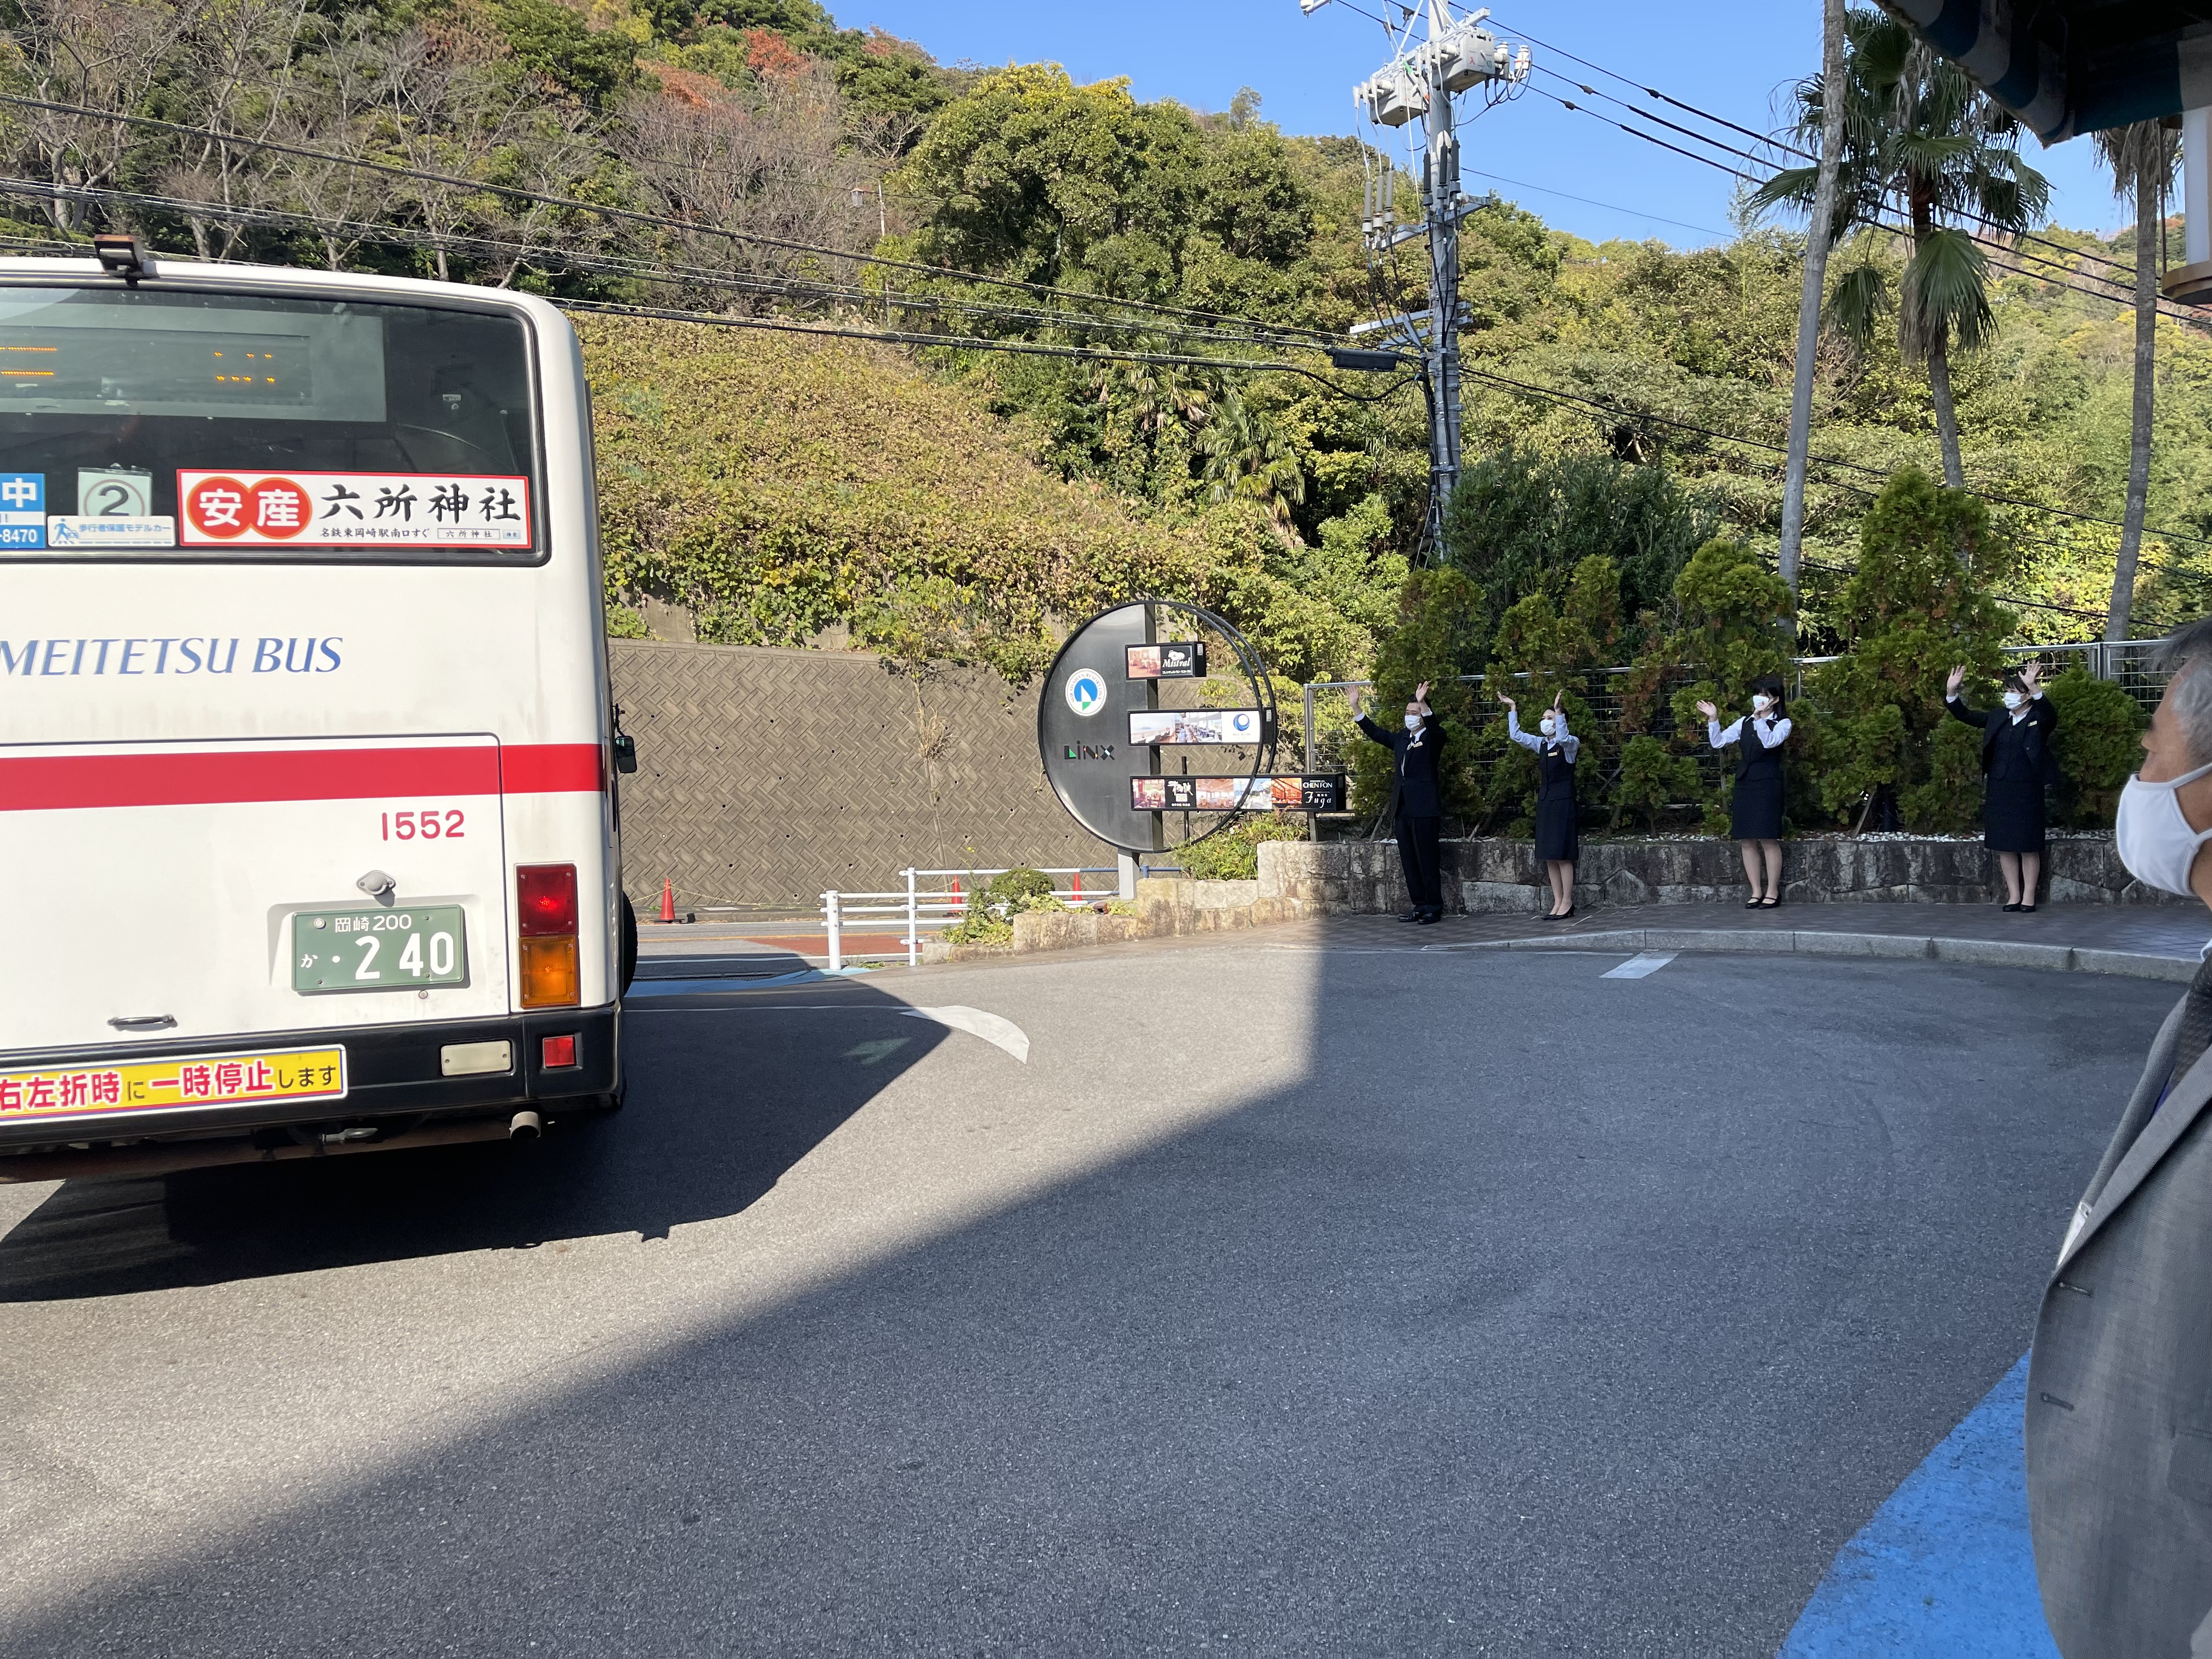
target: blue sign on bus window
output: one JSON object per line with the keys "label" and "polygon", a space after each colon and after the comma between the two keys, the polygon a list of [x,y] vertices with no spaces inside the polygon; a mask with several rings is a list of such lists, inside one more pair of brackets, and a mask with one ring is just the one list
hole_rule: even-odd
{"label": "blue sign on bus window", "polygon": [[46,501],[43,474],[0,474],[0,549],[41,548],[46,545]]}

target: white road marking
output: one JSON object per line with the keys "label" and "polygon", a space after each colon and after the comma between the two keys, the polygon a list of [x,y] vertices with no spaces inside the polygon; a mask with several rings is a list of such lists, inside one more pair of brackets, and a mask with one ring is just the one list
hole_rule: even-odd
{"label": "white road marking", "polygon": [[938,1007],[917,1007],[862,1002],[825,1005],[800,1005],[765,1002],[710,1006],[638,1008],[635,1012],[714,1014],[738,1013],[783,1014],[804,1012],[880,1014],[919,1018],[978,1036],[1026,1065],[1031,1042],[1024,1031],[1012,1021],[988,1012],[957,1005]]}
{"label": "white road marking", "polygon": [[1600,977],[1608,979],[1638,979],[1650,975],[1675,959],[1675,952],[1647,952],[1640,954],[1607,971]]}
{"label": "white road marking", "polygon": [[1001,1048],[1020,1062],[1026,1064],[1030,1041],[1021,1028],[1002,1017],[968,1006],[957,1005],[940,1007],[910,1007],[903,1011],[908,1016],[927,1019],[974,1035]]}

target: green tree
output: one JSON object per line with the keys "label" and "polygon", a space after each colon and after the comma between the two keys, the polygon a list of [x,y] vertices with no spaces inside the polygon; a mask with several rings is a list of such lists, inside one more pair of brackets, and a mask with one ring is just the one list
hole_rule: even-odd
{"label": "green tree", "polygon": [[1510,447],[1470,465],[1446,510],[1445,557],[1475,584],[1493,629],[1516,602],[1539,592],[1559,600],[1584,561],[1595,556],[1608,560],[1619,574],[1618,612],[1628,621],[1608,642],[1631,646],[1642,614],[1666,608],[1674,580],[1693,550],[1714,532],[1719,516],[1715,507],[1667,471],[1595,457],[1547,458]]}
{"label": "green tree", "polygon": [[2124,516],[2105,638],[2114,642],[2128,639],[2134,587],[2148,496],[2154,405],[2156,336],[2158,312],[2157,262],[2151,250],[2162,234],[2163,202],[2179,158],[2179,136],[2155,119],[2098,131],[2094,136],[2100,156],[2112,173],[2117,194],[2135,198],[2135,324],[2130,461]]}
{"label": "green tree", "polygon": [[1653,799],[1662,789],[1677,790],[1667,800],[1697,799],[1709,821],[1719,816],[1723,797],[1720,788],[1690,785],[1714,764],[1698,702],[1706,699],[1725,710],[1747,712],[1752,687],[1759,678],[1783,674],[1789,666],[1783,641],[1795,611],[1791,592],[1747,544],[1724,537],[1706,541],[1687,561],[1673,584],[1674,626],[1651,637],[1621,684],[1622,730],[1660,743],[1689,767],[1662,768],[1648,748],[1638,749],[1640,779],[1633,785],[1634,804],[1648,812],[1666,803]]}
{"label": "green tree", "polygon": [[1292,507],[1305,499],[1304,477],[1293,447],[1278,426],[1233,392],[1213,413],[1200,441],[1209,499],[1216,502],[1242,498],[1259,503],[1279,528],[1290,534]]}
{"label": "green tree", "polygon": [[1930,828],[1969,821],[1978,796],[1978,771],[1963,775],[1953,725],[1972,739],[1972,730],[1947,716],[1943,688],[1950,666],[1963,663],[1985,685],[1999,670],[2001,644],[2015,620],[1982,589],[1974,566],[1990,554],[1989,512],[1977,496],[1939,485],[1918,469],[1905,468],[1893,476],[1863,522],[1858,562],[1841,596],[1837,615],[1847,654],[1819,670],[1814,697],[1826,719],[1821,800],[1831,813],[1860,806],[1862,824],[1885,793],[1896,799],[1912,827]]}
{"label": "green tree", "polygon": [[[1578,562],[1560,605],[1542,592],[1531,593],[1507,609],[1492,646],[1487,681],[1477,715],[1499,720],[1498,691],[1513,697],[1524,713],[1523,730],[1534,730],[1540,711],[1558,698],[1580,744],[1576,762],[1578,808],[1587,812],[1604,810],[1610,782],[1608,737],[1595,720],[1591,671],[1608,665],[1620,629],[1620,571],[1613,559],[1594,554]],[[1533,753],[1508,741],[1487,745],[1489,763],[1485,800],[1491,815],[1533,819],[1538,771]]]}
{"label": "green tree", "polygon": [[[1502,726],[1477,706],[1474,689],[1460,682],[1462,665],[1484,650],[1480,598],[1468,580],[1454,569],[1415,571],[1400,594],[1397,624],[1378,652],[1370,714],[1387,729],[1424,679],[1431,684],[1430,702],[1443,723],[1446,744],[1440,773],[1446,814],[1468,821],[1485,815],[1488,799],[1480,763],[1503,745]],[[1390,799],[1392,762],[1389,751],[1362,738],[1352,750],[1353,810],[1370,815],[1382,812]]]}
{"label": "green tree", "polygon": [[2055,743],[2061,778],[2061,805],[2066,821],[2079,828],[2109,829],[2112,823],[2120,790],[2144,760],[2140,739],[2147,720],[2139,704],[2116,684],[2094,678],[2078,664],[2044,683],[2043,690],[2060,717]]}
{"label": "green tree", "polygon": [[[2018,154],[2018,121],[1973,84],[1960,66],[1922,44],[1905,23],[1884,11],[1853,10],[1846,15],[1845,73],[1840,89],[1816,81],[1797,88],[1799,137],[1819,142],[1826,100],[1838,91],[1846,101],[1831,234],[1838,240],[1853,225],[1880,226],[1893,196],[1903,201],[1911,250],[1893,297],[1887,267],[1865,257],[1839,279],[1830,301],[1830,313],[1838,328],[1863,348],[1894,306],[1903,356],[1926,367],[1948,484],[1965,485],[1949,362],[1952,344],[1971,350],[1990,337],[1994,321],[1988,262],[1970,224],[2017,234],[2039,220],[2049,198],[2049,183]],[[1779,171],[1753,194],[1753,204],[1762,209],[1785,203],[1810,210],[1820,186],[1817,166]]]}

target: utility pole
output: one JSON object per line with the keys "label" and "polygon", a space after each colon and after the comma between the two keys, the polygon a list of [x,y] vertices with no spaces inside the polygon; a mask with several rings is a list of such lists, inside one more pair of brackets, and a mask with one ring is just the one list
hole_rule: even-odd
{"label": "utility pole", "polygon": [[[1527,46],[1516,50],[1484,27],[1487,8],[1455,21],[1447,0],[1425,0],[1425,6],[1385,3],[1400,21],[1383,24],[1394,53],[1391,60],[1354,89],[1354,106],[1367,120],[1394,130],[1419,122],[1423,138],[1419,165],[1422,220],[1403,228],[1395,222],[1395,165],[1386,161],[1379,179],[1370,179],[1362,233],[1372,269],[1407,240],[1425,238],[1429,257],[1426,309],[1420,313],[1389,315],[1353,326],[1353,335],[1375,334],[1421,360],[1429,411],[1431,486],[1419,562],[1432,562],[1441,549],[1444,512],[1461,475],[1462,390],[1458,334],[1464,320],[1459,297],[1459,224],[1474,204],[1461,189],[1460,144],[1454,100],[1457,94],[1480,86],[1492,103],[1510,96],[1524,82],[1531,63]],[[1302,10],[1310,15],[1329,0],[1301,0]],[[1416,23],[1425,23],[1425,36],[1415,40]]]}

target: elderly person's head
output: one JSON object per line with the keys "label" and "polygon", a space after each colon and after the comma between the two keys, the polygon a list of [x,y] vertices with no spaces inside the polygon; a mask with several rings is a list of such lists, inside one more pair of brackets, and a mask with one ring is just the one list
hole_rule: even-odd
{"label": "elderly person's head", "polygon": [[2171,675],[2164,695],[2142,740],[2146,761],[2123,795],[2116,832],[2118,851],[2132,873],[2148,884],[2179,893],[2193,892],[2212,905],[2212,858],[2205,850],[2212,837],[2212,617],[2179,631],[2163,641],[2156,661]]}

